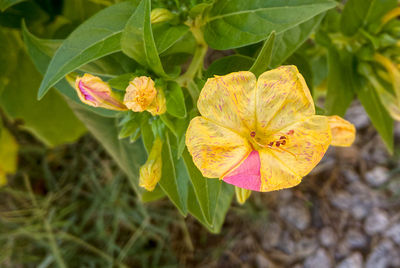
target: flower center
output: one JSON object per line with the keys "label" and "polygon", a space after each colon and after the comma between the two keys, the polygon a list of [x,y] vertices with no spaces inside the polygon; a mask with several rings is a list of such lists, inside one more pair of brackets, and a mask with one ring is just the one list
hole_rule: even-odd
{"label": "flower center", "polygon": [[292,155],[296,158],[296,155],[286,149],[282,147],[288,143],[289,139],[289,137],[293,135],[294,134],[294,130],[290,130],[286,133],[281,133],[279,139],[278,139],[271,141],[265,145],[263,143],[260,138],[256,137],[256,132],[252,131],[250,134],[252,144],[257,148],[261,148],[260,149],[264,148],[276,150],[280,152],[286,152]]}

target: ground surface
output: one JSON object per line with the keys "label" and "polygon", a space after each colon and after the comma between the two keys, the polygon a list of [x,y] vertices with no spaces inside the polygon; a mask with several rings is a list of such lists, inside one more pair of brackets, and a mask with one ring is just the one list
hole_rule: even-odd
{"label": "ground surface", "polygon": [[[126,178],[100,146],[88,135],[75,144],[48,150],[28,135],[14,129],[14,133],[22,145],[19,162],[20,170],[10,181],[10,186],[0,190],[0,243],[2,247],[0,258],[0,267],[54,267],[58,264],[64,264],[69,267],[276,267],[335,267],[346,268],[366,267],[371,268],[400,267],[400,168],[398,155],[389,156],[362,109],[356,105],[348,111],[348,117],[356,126],[358,131],[356,144],[349,148],[331,148],[318,166],[298,187],[273,193],[255,193],[243,207],[234,202],[220,235],[210,234],[191,217],[184,219],[180,217],[173,206],[166,200],[144,205],[137,201],[129,187]],[[396,128],[397,145],[400,139],[400,128]]]}

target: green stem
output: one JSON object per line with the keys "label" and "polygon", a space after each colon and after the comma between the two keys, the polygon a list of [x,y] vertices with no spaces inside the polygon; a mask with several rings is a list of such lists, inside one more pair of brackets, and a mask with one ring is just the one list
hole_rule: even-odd
{"label": "green stem", "polygon": [[181,87],[187,88],[195,104],[199,94],[198,90],[195,90],[193,86],[190,85],[196,77],[201,79],[203,66],[204,64],[204,60],[208,47],[204,39],[202,30],[200,26],[201,24],[201,18],[196,18],[195,20],[187,22],[194,37],[196,41],[197,45],[191,62],[186,72],[181,76],[177,80]]}

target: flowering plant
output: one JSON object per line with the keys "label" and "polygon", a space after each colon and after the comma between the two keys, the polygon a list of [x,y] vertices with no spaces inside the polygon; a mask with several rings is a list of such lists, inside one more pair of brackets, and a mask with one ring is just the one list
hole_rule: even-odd
{"label": "flowering plant", "polygon": [[[37,70],[44,76],[41,83],[31,83],[41,99],[56,107],[64,105],[71,120],[57,119],[52,124],[59,126],[57,136],[41,131],[41,123],[25,120],[46,143],[54,145],[76,139],[87,129],[97,138],[128,176],[133,190],[144,203],[168,196],[184,217],[190,213],[212,232],[219,232],[235,192],[239,203],[243,204],[253,191],[265,192],[294,187],[320,162],[329,146],[351,146],[355,139],[355,127],[342,117],[355,97],[361,102],[389,151],[393,152],[393,120],[400,119],[399,22],[396,18],[399,13],[397,0],[380,1],[350,0],[344,5],[332,0],[249,1],[231,0],[200,1],[131,0],[127,1],[98,1],[77,28],[59,21],[38,30],[30,22],[22,24],[21,34],[1,31],[2,36],[13,36],[20,41],[2,45],[23,44],[21,55],[28,54],[37,69],[32,77],[38,78]],[[7,88],[8,79],[0,79],[0,105],[12,117],[31,118],[29,113],[15,113],[7,103],[16,94]],[[0,8],[11,12],[17,1],[0,2]],[[41,122],[60,115],[55,113],[41,117]],[[48,99],[55,94],[62,105]],[[220,50],[225,55],[213,60]],[[45,34],[46,40],[35,36]]]}

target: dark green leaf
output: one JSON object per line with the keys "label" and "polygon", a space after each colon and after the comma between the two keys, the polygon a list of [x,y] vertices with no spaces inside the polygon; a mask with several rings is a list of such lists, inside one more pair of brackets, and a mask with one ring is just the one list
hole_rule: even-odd
{"label": "dark green leaf", "polygon": [[186,166],[187,176],[189,177],[192,184],[202,212],[207,222],[212,225],[214,221],[215,211],[216,206],[219,195],[221,184],[222,182],[218,179],[210,179],[203,177],[200,172],[194,164],[192,158],[187,150],[185,150],[182,155],[184,161]]}
{"label": "dark green leaf", "polygon": [[317,15],[336,6],[336,2],[328,0],[308,0],[286,1],[266,1],[250,0],[246,1],[238,0],[230,0],[228,1],[217,1],[210,10],[207,17],[204,32],[205,39],[210,46],[216,49],[229,49],[256,43],[267,38],[273,30],[278,34],[296,26],[311,19]]}
{"label": "dark green leaf", "polygon": [[160,186],[182,214],[183,215],[187,215],[187,189],[188,178],[180,172],[184,167],[181,159],[176,162],[177,166],[175,166],[174,159],[171,148],[170,144],[170,140],[168,132],[166,132],[162,150],[162,177],[159,183]]}
{"label": "dark green leaf", "polygon": [[204,75],[207,78],[213,77],[215,75],[224,75],[232,72],[245,70],[250,68],[253,64],[254,63],[254,59],[250,57],[246,56],[238,55],[229,55],[231,56],[224,57],[213,62],[206,71]]}
{"label": "dark green leaf", "polygon": [[355,86],[353,81],[354,71],[354,56],[346,51],[337,51],[335,48],[331,47],[328,52],[328,88],[325,105],[328,115],[335,115],[344,116],[347,109],[351,103],[354,97],[355,90]]}
{"label": "dark green leaf", "polygon": [[135,74],[131,73],[127,73],[113,78],[107,81],[109,85],[113,88],[120,90],[125,91],[128,86],[130,81],[134,79],[136,76]]}
{"label": "dark green leaf", "polygon": [[25,1],[27,0],[0,0],[0,11],[3,12],[8,8],[12,6],[21,2]]}
{"label": "dark green leaf", "polygon": [[153,30],[155,39],[155,44],[157,48],[158,53],[160,54],[164,52],[171,47],[177,42],[180,40],[188,33],[189,29],[190,28],[185,25],[180,25],[174,26],[167,23],[157,25],[153,26]]}
{"label": "dark green leaf", "polygon": [[159,116],[162,121],[174,135],[175,136],[179,135],[177,133],[177,132],[176,128],[174,124],[168,116],[167,114],[163,114]]}
{"label": "dark green leaf", "polygon": [[365,26],[371,23],[380,23],[380,18],[387,12],[393,8],[397,6],[397,0],[348,0],[343,10],[340,23],[341,29],[344,34],[351,36],[357,33],[360,28]]}
{"label": "dark green leaf", "polygon": [[151,69],[160,76],[166,76],[162,65],[159,56],[154,39],[150,20],[151,2],[150,0],[142,0],[127,22],[121,38],[121,48],[124,53],[138,62],[142,65]]}
{"label": "dark green leaf", "polygon": [[[27,52],[33,61],[38,71],[42,74],[44,74],[50,61],[52,56],[60,43],[59,44],[60,40],[53,40],[41,39],[36,37],[29,32],[24,23],[22,26],[22,32],[25,44],[27,48]],[[65,79],[61,79],[54,87],[70,99],[81,105],[84,105],[80,100],[74,90]],[[117,113],[114,111],[108,110],[100,108],[96,108],[85,105],[86,107],[94,112],[104,116],[113,116]]]}
{"label": "dark green leaf", "polygon": [[284,32],[277,35],[275,39],[275,44],[272,53],[273,57],[272,57],[270,65],[271,69],[279,66],[293,53],[306,41],[311,34],[319,25],[321,21],[325,14],[320,14],[307,21],[296,26]]}
{"label": "dark green leaf", "polygon": [[53,86],[67,74],[87,63],[120,50],[120,41],[122,31],[129,17],[135,9],[136,5],[132,2],[124,2],[109,7],[101,11],[79,26],[63,43],[57,51],[51,61],[47,69],[46,73],[39,89],[38,97],[41,98],[45,95],[49,88]]}
{"label": "dark green leaf", "polygon": [[185,118],[186,116],[186,109],[184,96],[182,90],[182,88],[175,82],[169,82],[167,88],[168,89],[166,93],[166,100],[167,112],[173,116],[180,118]]}
{"label": "dark green leaf", "polygon": [[140,126],[139,122],[134,121],[136,120],[131,120],[123,126],[119,133],[118,138],[121,139],[131,136],[133,134],[137,133],[137,131],[140,127]]}
{"label": "dark green leaf", "polygon": [[143,115],[141,119],[141,134],[143,143],[148,155],[150,152],[154,141],[154,137],[151,125],[149,122],[148,116],[147,115]]}
{"label": "dark green leaf", "polygon": [[250,72],[254,73],[257,77],[268,69],[270,62],[272,54],[272,52],[274,44],[275,36],[275,32],[273,31],[265,42],[262,48],[255,61],[249,70]]}
{"label": "dark green leaf", "polygon": [[363,106],[374,126],[377,130],[390,153],[393,153],[393,145],[394,139],[393,135],[394,121],[388,113],[373,88],[369,86],[366,86],[357,91],[358,98]]}

